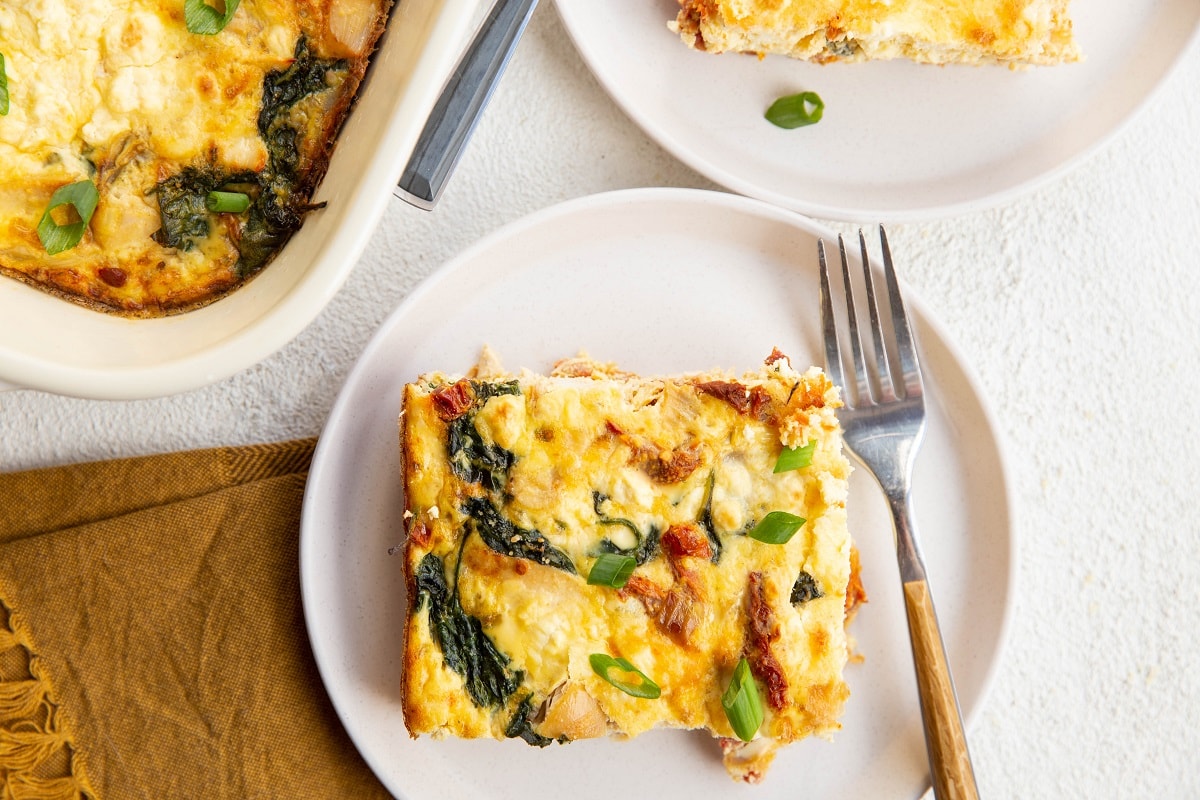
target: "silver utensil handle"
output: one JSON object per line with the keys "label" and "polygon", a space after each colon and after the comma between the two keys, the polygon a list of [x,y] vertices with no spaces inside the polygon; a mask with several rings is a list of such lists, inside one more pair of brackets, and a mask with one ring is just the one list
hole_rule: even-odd
{"label": "silver utensil handle", "polygon": [[395,195],[424,210],[431,210],[436,204],[500,78],[539,0],[498,0],[491,9],[449,78],[427,121],[395,191]]}

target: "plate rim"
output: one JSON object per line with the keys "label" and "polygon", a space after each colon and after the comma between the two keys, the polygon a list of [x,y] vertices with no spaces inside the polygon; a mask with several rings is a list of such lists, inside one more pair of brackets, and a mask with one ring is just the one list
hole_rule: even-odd
{"label": "plate rim", "polygon": [[985,193],[970,199],[905,208],[839,206],[785,194],[758,185],[755,181],[745,179],[693,151],[638,108],[631,107],[613,77],[597,66],[588,47],[582,42],[577,28],[569,22],[571,4],[590,0],[554,0],[557,13],[577,53],[613,103],[647,135],[674,157],[698,173],[730,190],[811,217],[845,222],[880,221],[895,223],[931,222],[993,209],[1029,195],[1072,172],[1118,138],[1160,94],[1189,52],[1200,45],[1200,9],[1196,12],[1192,27],[1152,84],[1150,90],[1142,93],[1137,102],[1127,105],[1122,116],[1105,131],[1054,166],[1009,186]]}
{"label": "plate rim", "polygon": [[[306,634],[322,684],[338,718],[359,753],[382,783],[385,770],[372,753],[363,750],[353,732],[357,727],[344,701],[331,686],[331,673],[337,654],[328,652],[319,635],[311,588],[317,580],[315,554],[319,535],[313,529],[320,501],[317,496],[320,486],[333,478],[331,461],[338,448],[330,434],[346,417],[354,387],[367,376],[392,329],[430,294],[481,255],[505,241],[519,238],[527,231],[563,218],[630,203],[672,203],[715,204],[759,216],[821,236],[836,237],[836,232],[800,214],[756,199],[720,191],[689,188],[650,187],[607,191],[563,201],[531,213],[499,227],[438,265],[386,316],[364,346],[341,386],[320,433],[310,466],[301,508],[298,550],[300,596]],[[996,635],[995,653],[983,673],[975,703],[963,719],[968,733],[975,727],[992,692],[1010,645],[1020,584],[1019,534],[1010,463],[997,419],[971,365],[917,293],[901,278],[910,315],[915,311],[957,367],[986,425],[989,441],[995,450],[1000,489],[998,495],[1007,520],[1006,576],[1002,609]]]}

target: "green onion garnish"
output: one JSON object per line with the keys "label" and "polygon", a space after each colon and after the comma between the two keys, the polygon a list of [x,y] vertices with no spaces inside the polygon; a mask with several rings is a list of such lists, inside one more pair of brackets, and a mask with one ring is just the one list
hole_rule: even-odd
{"label": "green onion garnish", "polygon": [[773,472],[778,473],[804,468],[811,464],[816,445],[815,439],[802,447],[792,448],[783,448],[775,465]]}
{"label": "green onion garnish", "polygon": [[9,110],[9,97],[7,79],[4,57],[0,52],[0,115],[7,115]]}
{"label": "green onion garnish", "polygon": [[823,114],[824,104],[820,97],[814,92],[803,92],[798,94],[781,97],[774,102],[767,110],[764,115],[766,119],[777,126],[787,129],[791,129],[811,125],[820,121]]}
{"label": "green onion garnish", "polygon": [[219,11],[204,0],[184,0],[184,7],[185,23],[188,31],[195,34],[208,35],[214,35],[220,32],[230,21],[238,7],[240,0],[224,0],[224,13]]}
{"label": "green onion garnish", "polygon": [[[660,697],[661,691],[658,685],[624,658],[616,658],[604,653],[594,653],[589,656],[589,661],[592,668],[600,677],[620,690],[634,697],[646,699],[656,699]],[[609,672],[615,668],[622,672],[635,674],[639,680],[636,684],[613,677]]]}
{"label": "green onion garnish", "polygon": [[761,521],[748,533],[750,537],[769,544],[785,544],[806,523],[806,519],[784,511],[772,511],[765,515]]}
{"label": "green onion garnish", "polygon": [[747,660],[743,656],[735,668],[731,681],[722,696],[722,704],[727,718],[738,738],[747,742],[752,740],[763,722],[764,714],[762,703],[757,684],[750,670]]}
{"label": "green onion garnish", "polygon": [[[80,242],[98,203],[98,191],[95,184],[90,180],[84,180],[61,187],[55,191],[37,227],[37,233],[47,253],[54,255],[73,248]],[[52,213],[56,208],[68,204],[73,206],[80,220],[62,225],[53,220]]]}
{"label": "green onion garnish", "polygon": [[210,191],[206,197],[206,206],[210,212],[225,212],[240,213],[249,209],[250,199],[248,195],[238,192]]}
{"label": "green onion garnish", "polygon": [[617,554],[602,554],[597,558],[588,575],[587,583],[591,585],[600,585],[615,588],[621,588],[627,583],[637,563],[635,557]]}

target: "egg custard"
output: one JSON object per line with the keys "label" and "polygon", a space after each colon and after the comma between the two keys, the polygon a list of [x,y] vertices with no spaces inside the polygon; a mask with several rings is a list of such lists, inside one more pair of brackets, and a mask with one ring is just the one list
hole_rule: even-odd
{"label": "egg custard", "polygon": [[821,63],[902,58],[924,63],[1001,64],[1016,67],[1057,64],[1079,60],[1066,0],[806,0],[679,0],[680,10],[672,25],[689,47],[708,52],[740,52],[781,55]]}
{"label": "egg custard", "polygon": [[257,274],[301,225],[314,190],[325,171],[337,135],[387,17],[390,0],[31,0],[0,3],[0,79],[7,90],[7,113],[0,114],[0,273],[95,308],[133,316],[155,316],[185,310],[212,300]]}
{"label": "egg custard", "polygon": [[508,374],[487,358],[464,378],[429,373],[405,387],[400,426],[406,507],[405,572],[409,599],[402,684],[404,718],[411,736],[518,738],[537,746],[616,734],[631,737],[657,727],[706,729],[719,739],[725,766],[736,780],[760,781],[780,744],[834,732],[849,692],[841,674],[849,654],[844,622],[864,595],[853,571],[845,508],[848,472],[835,412],[839,393],[818,368],[796,373],[785,356],[775,350],[760,369],[737,379],[725,374],[641,378],[582,356],[557,363],[550,375]]}

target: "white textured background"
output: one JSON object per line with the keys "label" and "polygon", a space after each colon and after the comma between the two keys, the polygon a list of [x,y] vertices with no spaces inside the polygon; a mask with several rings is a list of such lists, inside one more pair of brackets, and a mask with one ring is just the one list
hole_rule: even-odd
{"label": "white textured background", "polygon": [[[970,736],[980,787],[985,797],[1200,797],[1200,291],[1200,50],[1193,48],[1171,79],[1117,139],[1061,180],[1005,207],[936,223],[892,225],[889,232],[904,274],[976,370],[1007,441],[1019,531],[1021,594],[999,677]],[[568,40],[552,6],[543,3],[436,213],[423,213],[394,200],[355,272],[335,300],[297,340],[262,364],[206,389],[158,401],[84,402],[25,391],[0,393],[0,471],[201,446],[267,441],[318,434],[347,371],[376,327],[421,279],[468,244],[509,221],[561,200],[612,189],[658,185],[716,188],[662,151],[624,116],[589,74]]]}

